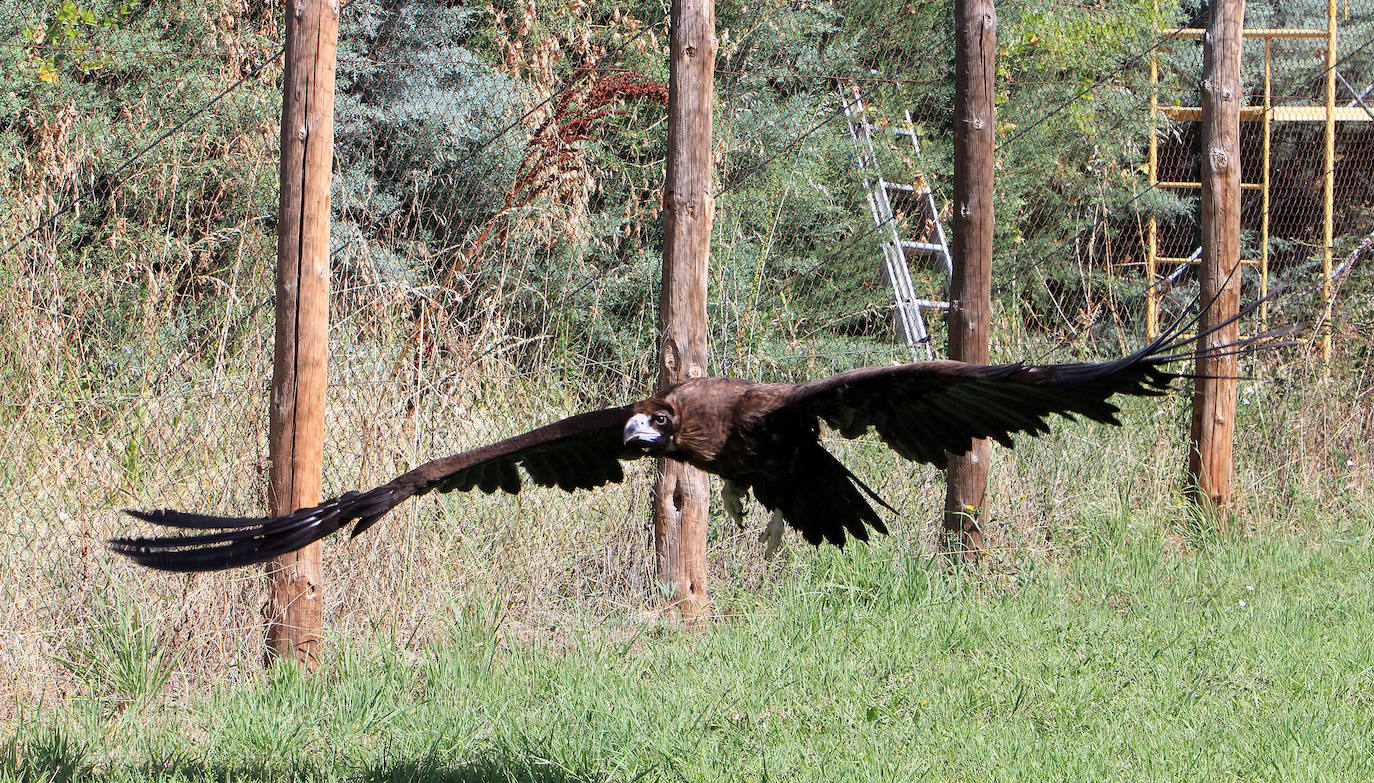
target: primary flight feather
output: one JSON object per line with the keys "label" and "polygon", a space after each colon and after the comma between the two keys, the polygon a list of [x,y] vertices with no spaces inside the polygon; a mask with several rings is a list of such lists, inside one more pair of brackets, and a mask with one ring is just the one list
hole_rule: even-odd
{"label": "primary flight feather", "polygon": [[209,533],[111,540],[111,549],[149,567],[172,571],[210,571],[258,563],[300,548],[351,524],[355,537],[404,500],[433,491],[520,492],[524,476],[536,484],[570,491],[623,481],[622,461],[653,455],[679,460],[725,478],[726,512],[737,519],[748,492],[775,515],[768,532],[772,552],[785,520],[812,543],[844,544],[847,535],[867,541],[869,528],[886,534],[884,523],[868,500],[893,510],[820,444],[821,422],[852,439],[872,430],[902,458],[945,468],[948,454],[966,453],[976,438],[990,438],[1010,447],[1013,434],[1043,435],[1052,414],[1119,425],[1114,395],[1159,396],[1182,374],[1164,369],[1168,364],[1242,352],[1264,343],[1267,334],[1226,345],[1188,348],[1255,309],[1254,303],[1226,322],[1190,339],[1180,336],[1191,324],[1179,324],[1135,353],[1107,362],[1048,365],[1010,364],[976,365],[953,361],[933,361],[853,370],[804,384],[757,383],[731,378],[693,378],[633,404],[579,414],[502,441],[424,464],[372,490],[348,494],[291,514],[265,518],[218,517],[168,510],[127,512],[140,520],[168,527],[217,530]]}

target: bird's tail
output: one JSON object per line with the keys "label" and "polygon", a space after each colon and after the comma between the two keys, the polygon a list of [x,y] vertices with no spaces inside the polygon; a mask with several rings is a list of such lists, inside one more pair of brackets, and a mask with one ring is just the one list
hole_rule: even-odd
{"label": "bird's tail", "polygon": [[254,518],[219,517],[168,510],[142,511],[129,509],[125,512],[145,522],[173,528],[215,530],[219,532],[153,538],[147,537],[110,539],[109,548],[147,567],[166,571],[189,572],[212,571],[260,563],[301,548],[353,523],[355,535],[365,529],[393,507],[408,497],[410,493],[385,485],[365,493],[351,492],[316,506],[278,517]]}
{"label": "bird's tail", "polygon": [[794,473],[754,484],[755,497],[768,509],[781,511],[786,522],[800,531],[809,543],[816,544],[826,541],[842,547],[848,535],[862,541],[869,540],[869,527],[884,535],[888,532],[884,523],[866,499],[866,495],[893,514],[899,513],[835,457],[817,443],[800,452]]}

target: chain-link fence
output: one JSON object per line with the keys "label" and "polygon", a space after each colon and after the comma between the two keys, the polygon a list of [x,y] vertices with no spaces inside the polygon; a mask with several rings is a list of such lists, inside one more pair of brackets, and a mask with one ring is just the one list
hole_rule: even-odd
{"label": "chain-link fence", "polygon": [[[188,678],[254,664],[261,648],[257,572],[183,578],[141,572],[103,552],[104,537],[131,528],[120,507],[173,507],[251,515],[264,508],[280,62],[276,6],[226,1],[190,7],[111,0],[16,9],[0,27],[9,86],[0,90],[7,164],[0,168],[5,324],[3,635],[7,685],[25,698],[67,685],[53,660],[112,606],[133,606],[173,647]],[[477,9],[428,0],[352,0],[342,10],[337,85],[331,358],[324,469],[326,495],[371,486],[425,460],[501,438],[574,411],[643,396],[653,385],[666,96],[667,23],[660,5],[505,2]],[[864,0],[809,4],[773,1],[718,7],[715,230],[710,282],[710,372],[764,380],[802,379],[914,355],[893,324],[903,306],[921,320],[913,350],[942,355],[952,186],[953,42],[950,5]],[[1155,10],[1154,2],[1042,0],[1000,10],[994,357],[1061,360],[1117,354],[1143,339],[1151,301],[1166,324],[1197,292],[1185,260],[1197,245],[1196,192],[1158,184],[1195,180],[1196,128],[1166,107],[1197,105],[1198,41],[1171,32],[1196,9]],[[538,489],[513,497],[455,496],[408,504],[355,543],[326,546],[326,622],[344,636],[383,622],[407,639],[427,639],[462,596],[493,595],[521,622],[552,627],[590,610],[621,624],[653,600],[646,464],[620,486],[574,496]],[[998,452],[992,495],[1003,561],[1045,556],[1121,492],[1135,505],[1170,506],[1180,470],[1186,401],[1180,397],[1136,418],[1136,434],[1069,428],[1063,440]],[[1274,282],[1309,283],[1321,272],[1321,122],[1274,122],[1269,131],[1268,219],[1253,187],[1244,191],[1247,259],[1265,245]],[[1339,505],[1367,421],[1347,408],[1257,404],[1253,422],[1274,436],[1251,448],[1292,468],[1271,476],[1272,461],[1241,477]],[[918,548],[941,503],[943,478],[863,441],[834,446],[905,515],[888,547]],[[1335,264],[1354,257],[1370,232],[1370,123],[1343,119],[1335,137]],[[1248,102],[1321,106],[1325,40],[1272,41],[1267,78],[1246,44]],[[1341,107],[1359,106],[1374,75],[1372,13],[1351,4],[1340,18]],[[722,585],[758,585],[779,565],[760,562],[754,529],[713,528],[710,566]],[[1336,362],[1367,386],[1368,305],[1338,310]],[[1326,8],[1296,4],[1263,26],[1324,26]],[[1243,132],[1247,184],[1260,182],[1261,132],[1249,121]],[[1321,304],[1310,297],[1276,306],[1272,321],[1311,320]],[[1310,377],[1290,367],[1278,385],[1243,389],[1256,402],[1293,389]],[[894,300],[894,245],[907,278]]]}

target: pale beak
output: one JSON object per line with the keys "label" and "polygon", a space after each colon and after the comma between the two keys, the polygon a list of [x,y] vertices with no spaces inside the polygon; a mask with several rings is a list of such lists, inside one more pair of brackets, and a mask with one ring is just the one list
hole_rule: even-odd
{"label": "pale beak", "polygon": [[633,415],[628,421],[624,429],[623,441],[626,446],[637,445],[646,448],[659,445],[665,441],[664,435],[651,426],[649,415],[641,413]]}

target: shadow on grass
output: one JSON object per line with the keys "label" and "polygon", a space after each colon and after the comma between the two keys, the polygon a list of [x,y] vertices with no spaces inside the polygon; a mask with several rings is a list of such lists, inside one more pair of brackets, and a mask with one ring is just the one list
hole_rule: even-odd
{"label": "shadow on grass", "polygon": [[517,755],[504,752],[490,752],[477,759],[454,764],[425,760],[406,760],[373,764],[358,777],[368,783],[598,783],[615,780],[630,781],[647,779],[654,770],[650,768],[628,778],[595,773],[584,770],[571,770],[529,755]]}
{"label": "shadow on grass", "polygon": [[630,782],[650,779],[653,767],[628,777],[567,769],[533,754],[489,752],[475,759],[453,763],[430,758],[382,760],[356,767],[346,764],[326,768],[311,764],[272,764],[249,761],[223,763],[209,762],[180,755],[149,762],[111,774],[102,774],[95,767],[90,749],[79,747],[58,730],[19,744],[10,742],[0,762],[0,779],[52,783],[75,783],[111,777],[139,781],[258,781],[276,783],[323,783],[327,781],[362,781],[369,783],[608,783],[612,780]]}
{"label": "shadow on grass", "polygon": [[47,783],[65,783],[91,780],[93,765],[90,752],[66,732],[58,728],[46,728],[23,736],[17,732],[0,745],[0,779],[23,781],[43,781]]}
{"label": "shadow on grass", "polygon": [[338,755],[332,761],[312,752],[309,759],[269,761],[246,758],[207,758],[193,750],[178,748],[159,756],[157,750],[148,750],[141,762],[127,766],[111,763],[109,753],[98,741],[61,725],[38,725],[21,723],[9,737],[0,737],[0,781],[68,783],[113,779],[123,781],[256,781],[276,783],[323,783],[335,781],[362,781],[366,783],[612,783],[632,783],[653,778],[658,766],[608,773],[591,768],[582,760],[562,764],[534,747],[505,745],[485,749],[474,755],[431,751],[382,753],[381,758],[361,762]]}

